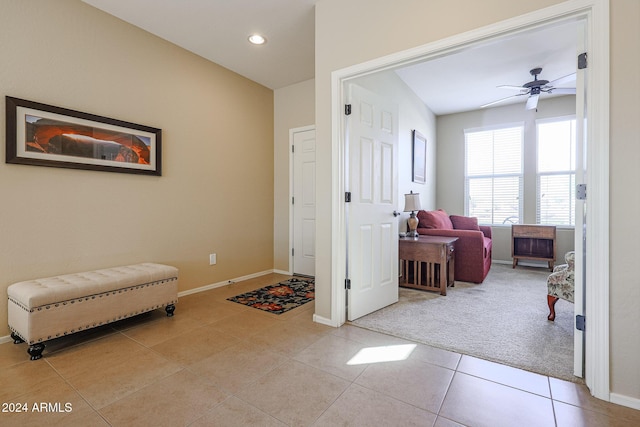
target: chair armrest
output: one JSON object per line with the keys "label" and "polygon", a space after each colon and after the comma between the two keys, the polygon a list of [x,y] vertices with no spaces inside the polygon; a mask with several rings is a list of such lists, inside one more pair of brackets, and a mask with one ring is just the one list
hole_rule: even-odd
{"label": "chair armrest", "polygon": [[483,232],[484,236],[488,238],[492,238],[492,229],[490,226],[486,226],[480,225],[479,227],[482,232]]}

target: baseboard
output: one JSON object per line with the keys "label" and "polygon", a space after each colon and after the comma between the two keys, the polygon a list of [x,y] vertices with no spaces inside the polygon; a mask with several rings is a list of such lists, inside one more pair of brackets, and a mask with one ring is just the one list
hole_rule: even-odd
{"label": "baseboard", "polygon": [[4,336],[0,337],[0,344],[9,343],[7,342],[12,342],[13,340],[10,335],[6,335],[8,336]]}
{"label": "baseboard", "polygon": [[256,273],[248,275],[239,277],[225,281],[219,282],[188,290],[179,292],[177,297],[181,297],[222,287],[237,282],[251,279],[269,274],[276,272],[275,270],[268,270]]}
{"label": "baseboard", "polygon": [[325,318],[316,314],[313,315],[313,320],[314,322],[333,327],[338,327],[330,320],[332,319]]}
{"label": "baseboard", "polygon": [[610,393],[610,402],[613,403],[631,408],[638,410],[640,410],[640,399],[627,396],[615,393]]}
{"label": "baseboard", "polygon": [[276,269],[275,269],[271,272],[278,274],[289,275],[293,275],[293,273],[292,272]]}
{"label": "baseboard", "polygon": [[[518,266],[537,267],[548,268],[548,263],[546,262],[541,262],[531,261],[521,260],[518,262]],[[492,260],[492,264],[496,264],[511,265],[513,264],[513,261],[509,260],[494,260],[496,259]]]}

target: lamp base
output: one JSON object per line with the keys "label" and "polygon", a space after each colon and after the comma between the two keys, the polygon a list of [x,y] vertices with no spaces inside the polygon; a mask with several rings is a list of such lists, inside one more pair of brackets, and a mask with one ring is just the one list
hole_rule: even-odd
{"label": "lamp base", "polygon": [[408,223],[409,231],[407,234],[408,238],[409,237],[417,238],[419,235],[417,231],[416,231],[419,221],[416,216],[414,211],[411,211],[410,217],[408,218],[407,223]]}

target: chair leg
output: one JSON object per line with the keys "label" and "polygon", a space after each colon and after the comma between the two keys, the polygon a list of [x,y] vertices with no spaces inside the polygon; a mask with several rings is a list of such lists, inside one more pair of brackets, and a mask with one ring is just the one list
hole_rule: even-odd
{"label": "chair leg", "polygon": [[551,295],[547,296],[549,311],[550,309],[550,313],[548,317],[548,320],[553,321],[555,320],[555,305],[559,298]]}

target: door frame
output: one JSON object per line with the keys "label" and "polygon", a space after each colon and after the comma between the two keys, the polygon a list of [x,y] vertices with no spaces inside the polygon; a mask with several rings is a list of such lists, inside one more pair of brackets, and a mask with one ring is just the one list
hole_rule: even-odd
{"label": "door frame", "polygon": [[294,134],[314,130],[316,129],[315,125],[308,125],[306,126],[298,127],[289,129],[289,199],[289,246],[288,251],[289,255],[288,270],[288,274],[291,275],[294,273],[294,257],[293,253],[294,243],[294,205],[292,202],[294,195],[294,154],[292,148],[294,144]]}
{"label": "door frame", "polygon": [[585,311],[589,327],[585,331],[586,338],[585,355],[585,381],[593,396],[610,402],[609,333],[609,82],[609,0],[571,0],[484,27],[332,72],[331,77],[331,161],[333,171],[331,187],[332,199],[340,203],[332,203],[331,308],[331,319],[325,322],[337,327],[345,323],[346,300],[344,287],[346,266],[346,225],[344,211],[345,175],[345,123],[343,111],[346,98],[346,82],[376,72],[420,62],[498,37],[568,19],[582,18],[586,20],[590,62],[587,77],[587,104],[589,115],[587,130],[590,142],[587,163],[587,183],[589,198],[587,205],[587,217],[586,272],[586,294]]}

